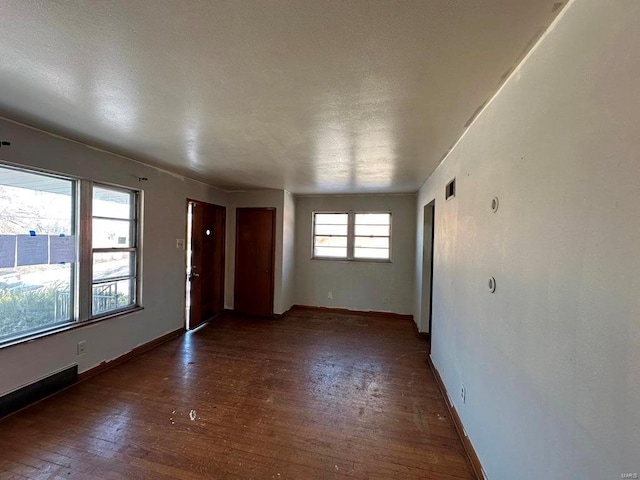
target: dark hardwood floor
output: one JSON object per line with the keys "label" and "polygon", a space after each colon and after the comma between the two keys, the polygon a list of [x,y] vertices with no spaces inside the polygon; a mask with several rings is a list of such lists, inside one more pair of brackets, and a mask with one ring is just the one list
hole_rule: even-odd
{"label": "dark hardwood floor", "polygon": [[295,310],[287,317],[275,321],[226,315],[191,333],[187,334],[0,421],[0,479],[44,478],[49,479],[314,479],[473,479],[473,474],[436,383],[428,367],[426,342],[416,337],[410,321],[384,317]]}

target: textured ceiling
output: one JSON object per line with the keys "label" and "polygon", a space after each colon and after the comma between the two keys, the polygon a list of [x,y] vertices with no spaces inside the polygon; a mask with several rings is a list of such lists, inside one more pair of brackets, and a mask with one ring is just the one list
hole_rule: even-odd
{"label": "textured ceiling", "polygon": [[276,188],[298,193],[415,192],[459,137],[472,114],[495,92],[506,75],[556,15],[562,4],[549,0],[262,0],[203,1],[187,0],[55,1],[1,0],[0,5],[0,114],[227,189]]}

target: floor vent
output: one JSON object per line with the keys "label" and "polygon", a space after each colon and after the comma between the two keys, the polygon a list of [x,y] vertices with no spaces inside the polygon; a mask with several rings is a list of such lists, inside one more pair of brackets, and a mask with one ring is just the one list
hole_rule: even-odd
{"label": "floor vent", "polygon": [[0,397],[0,418],[1,418],[63,389],[73,384],[77,381],[78,371],[78,366],[74,365],[59,372],[47,377]]}

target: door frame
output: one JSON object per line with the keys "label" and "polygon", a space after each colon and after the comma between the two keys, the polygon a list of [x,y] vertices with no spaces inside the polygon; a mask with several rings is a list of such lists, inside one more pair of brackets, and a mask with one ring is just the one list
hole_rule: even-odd
{"label": "door frame", "polygon": [[183,297],[184,301],[183,308],[183,329],[188,332],[187,300],[187,296],[190,292],[188,285],[189,280],[188,275],[188,270],[190,266],[189,252],[190,248],[192,229],[189,228],[190,221],[190,203],[194,201],[188,197],[185,204],[186,208],[184,244],[183,247],[183,260],[182,264],[184,268],[184,286]]}
{"label": "door frame", "polygon": [[272,217],[272,239],[270,277],[271,288],[270,291],[270,300],[269,317],[273,317],[274,313],[275,281],[275,267],[276,243],[277,209],[274,207],[236,207],[235,231],[234,274],[234,310],[236,309],[235,300],[235,293],[237,289],[238,277],[237,273],[238,255],[238,241],[239,237],[238,232],[240,211],[269,211],[273,212]]}
{"label": "door frame", "polygon": [[423,240],[422,281],[420,327],[425,328],[425,322],[428,326],[428,333],[431,345],[433,337],[432,333],[433,323],[433,282],[435,239],[435,199],[427,203],[423,208]]}

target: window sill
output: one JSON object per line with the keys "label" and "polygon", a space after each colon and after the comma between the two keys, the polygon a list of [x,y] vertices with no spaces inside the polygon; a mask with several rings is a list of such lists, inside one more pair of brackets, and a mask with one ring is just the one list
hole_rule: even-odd
{"label": "window sill", "polygon": [[392,263],[391,259],[354,259],[356,258],[351,259],[347,258],[331,257],[311,257],[311,260],[324,261],[329,261],[349,263],[369,263],[388,264]]}
{"label": "window sill", "polygon": [[143,310],[145,308],[141,306],[132,306],[104,313],[99,315],[93,316],[84,322],[80,322],[84,324],[93,323],[104,320],[118,317]]}
{"label": "window sill", "polygon": [[18,338],[8,340],[5,342],[0,342],[0,350],[9,347],[22,344],[30,343],[37,340],[61,333],[96,324],[105,320],[116,318],[139,312],[145,309],[141,305],[106,314],[103,316],[91,318],[84,321],[74,322],[70,322],[60,325],[25,336]]}

